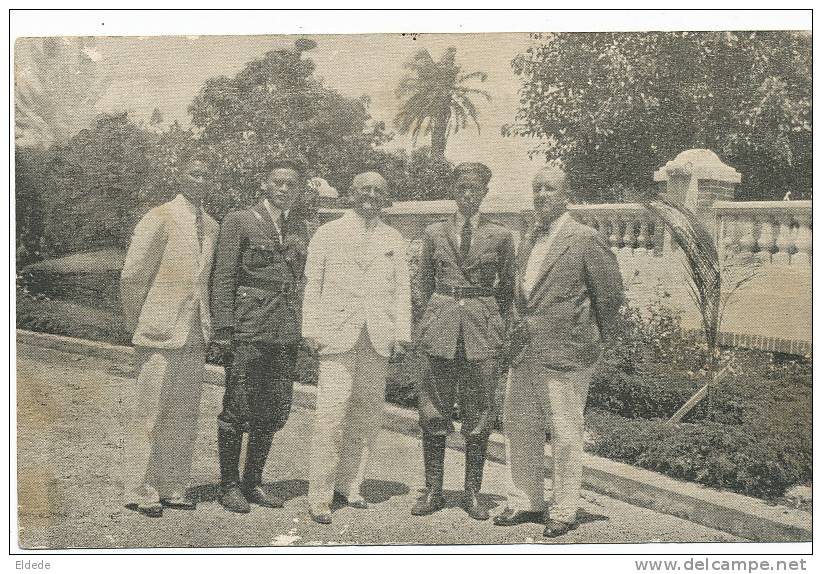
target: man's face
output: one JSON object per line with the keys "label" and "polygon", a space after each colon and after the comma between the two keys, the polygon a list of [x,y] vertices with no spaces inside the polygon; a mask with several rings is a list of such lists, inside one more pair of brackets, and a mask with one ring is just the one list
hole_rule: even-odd
{"label": "man's face", "polygon": [[568,198],[567,191],[567,185],[565,175],[561,172],[557,170],[543,170],[536,175],[532,184],[534,206],[537,214],[542,220],[554,220],[566,211]]}
{"label": "man's face", "polygon": [[468,172],[460,174],[454,183],[452,190],[452,196],[456,203],[461,214],[467,218],[471,217],[478,212],[481,204],[488,191],[488,187],[483,178],[477,174]]}
{"label": "man's face", "polygon": [[270,172],[262,187],[266,197],[273,207],[282,210],[290,209],[303,190],[303,184],[297,171],[290,168],[276,168]]}
{"label": "man's face", "polygon": [[380,212],[388,202],[388,193],[387,184],[384,178],[379,174],[372,172],[367,172],[356,175],[352,183],[351,196],[354,211],[366,220],[371,220],[379,216]]}
{"label": "man's face", "polygon": [[185,167],[180,179],[182,195],[191,201],[192,203],[199,204],[209,189],[210,183],[210,176],[205,163],[199,160],[195,160],[188,163]]}

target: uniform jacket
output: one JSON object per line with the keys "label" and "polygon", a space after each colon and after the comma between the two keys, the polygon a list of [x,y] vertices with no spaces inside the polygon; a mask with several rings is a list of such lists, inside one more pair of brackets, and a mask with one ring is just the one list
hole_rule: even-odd
{"label": "uniform jacket", "polygon": [[304,301],[303,336],[314,338],[325,347],[319,352],[323,355],[346,352],[354,347],[365,324],[372,344],[380,355],[389,357],[394,341],[411,342],[411,309],[409,275],[406,257],[406,242],[397,230],[380,221],[372,232],[374,236],[366,243],[363,239],[362,220],[350,210],[343,217],[319,227],[309,245],[306,273],[307,280]]}
{"label": "uniform jacket", "polygon": [[[455,240],[460,232],[456,227],[454,217],[429,225],[424,231],[418,274],[419,290],[425,310],[419,326],[418,345],[429,354],[450,359],[455,356],[458,337],[462,331],[467,359],[480,360],[496,356],[503,343],[505,324],[514,294],[515,273],[514,268],[515,260],[512,233],[505,227],[482,216],[473,233],[469,252],[463,260]],[[495,289],[495,295],[460,299],[435,292],[437,286],[481,286]]]}
{"label": "uniform jacket", "polygon": [[282,242],[266,206],[262,202],[250,209],[229,213],[222,222],[212,278],[211,306],[214,328],[234,328],[234,339],[243,341],[287,344],[300,339],[302,286],[309,233],[304,219],[292,213],[284,224]]}
{"label": "uniform jacket", "polygon": [[624,296],[621,276],[615,256],[607,244],[594,229],[569,218],[559,229],[543,261],[532,289],[527,297],[520,287],[534,243],[532,234],[528,234],[521,243],[518,256],[517,313],[524,322],[532,351],[547,368],[558,370],[578,369],[592,365],[601,354],[603,338],[609,338],[617,324],[618,312]]}
{"label": "uniform jacket", "polygon": [[180,194],[174,199],[149,211],[136,226],[126,257],[120,283],[121,301],[127,328],[133,332],[132,344],[148,347],[170,349],[183,347],[193,326],[200,325],[204,340],[208,341],[210,334],[210,322],[208,285],[219,228],[215,220],[203,212],[203,241],[201,249],[198,239],[194,206]]}

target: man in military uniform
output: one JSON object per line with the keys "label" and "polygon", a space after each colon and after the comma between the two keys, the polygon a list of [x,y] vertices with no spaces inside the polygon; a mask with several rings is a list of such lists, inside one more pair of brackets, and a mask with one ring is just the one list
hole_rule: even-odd
{"label": "man in military uniform", "polygon": [[[269,495],[261,488],[262,473],[275,433],[286,424],[291,406],[293,375],[301,332],[301,300],[303,276],[309,236],[305,220],[290,211],[305,186],[305,166],[300,160],[280,159],[274,161],[263,184],[263,201],[249,209],[229,213],[222,222],[212,283],[211,304],[216,340],[231,346],[230,360],[226,368],[226,385],[222,411],[218,417],[218,446],[222,489],[221,504],[229,511],[244,513],[250,511],[249,503],[272,508],[282,507],[284,502],[281,498]],[[243,432],[248,433],[247,455],[241,484],[238,470]]]}
{"label": "man in military uniform", "polygon": [[424,233],[418,273],[419,289],[425,309],[419,328],[417,344],[429,357],[430,372],[423,382],[419,395],[420,424],[422,428],[426,491],[411,510],[413,515],[427,515],[444,507],[443,487],[446,434],[453,430],[452,416],[456,402],[459,406],[466,447],[464,507],[472,518],[485,521],[489,516],[488,510],[479,504],[478,496],[481,486],[487,443],[497,412],[498,355],[503,343],[505,324],[512,302],[514,289],[514,251],[513,236],[509,230],[479,214],[479,207],[488,190],[491,170],[481,163],[464,163],[455,167],[452,178],[452,194],[459,210],[450,218],[428,226]]}

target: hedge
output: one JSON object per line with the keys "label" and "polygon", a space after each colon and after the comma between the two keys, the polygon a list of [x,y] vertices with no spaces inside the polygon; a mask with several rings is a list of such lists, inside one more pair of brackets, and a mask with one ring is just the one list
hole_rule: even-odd
{"label": "hedge", "polygon": [[780,419],[772,418],[772,424],[760,426],[755,424],[731,425],[708,421],[667,426],[662,420],[630,419],[594,409],[585,414],[592,441],[585,447],[591,453],[663,473],[673,477],[715,487],[724,488],[747,495],[770,499],[781,496],[787,488],[795,484],[809,482],[812,478],[812,453],[809,434],[796,433],[792,425],[782,426]]}

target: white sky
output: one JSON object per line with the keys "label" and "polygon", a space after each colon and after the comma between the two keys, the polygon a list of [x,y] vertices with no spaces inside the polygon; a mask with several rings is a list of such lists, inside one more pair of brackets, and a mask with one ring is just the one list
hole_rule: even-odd
{"label": "white sky", "polygon": [[[316,62],[316,75],[323,78],[326,85],[350,97],[368,96],[371,100],[370,113],[374,119],[384,121],[391,131],[399,102],[395,95],[396,86],[405,72],[403,66],[418,49],[427,48],[437,60],[448,46],[457,47],[457,62],[465,72],[484,71],[489,75],[486,82],[472,84],[489,92],[493,98],[489,104],[482,98],[475,99],[480,116],[481,133],[472,127],[450,136],[446,155],[451,162],[482,161],[492,168],[491,196],[523,193],[528,198],[530,179],[539,166],[539,160],[529,161],[526,153],[533,143],[523,139],[503,137],[500,132],[502,126],[513,121],[517,110],[519,81],[511,69],[511,60],[529,45],[528,34],[487,34],[426,34],[415,39],[398,34],[310,35],[319,45],[307,55]],[[167,123],[176,119],[186,126],[190,121],[187,108],[207,78],[218,75],[234,76],[251,59],[260,57],[268,50],[293,46],[294,36],[167,36],[163,37],[97,37],[96,50],[101,58],[98,62],[111,77],[111,86],[98,103],[99,111],[129,110],[135,119],[148,120],[155,106],[160,109]],[[398,136],[387,146],[411,148],[410,137]],[[418,145],[428,144],[428,138],[421,138]]]}

